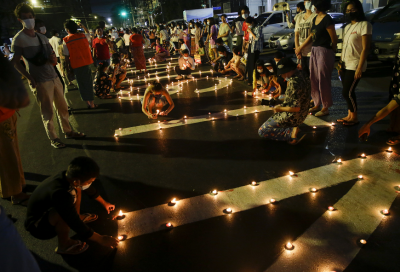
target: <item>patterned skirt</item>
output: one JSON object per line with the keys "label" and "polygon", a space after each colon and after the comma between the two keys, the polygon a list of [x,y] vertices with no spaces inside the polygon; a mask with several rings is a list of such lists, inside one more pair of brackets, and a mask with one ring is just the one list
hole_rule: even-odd
{"label": "patterned skirt", "polygon": [[131,50],[132,57],[134,58],[134,62],[136,67],[136,70],[145,70],[146,68],[146,59],[145,59],[143,47],[132,47]]}
{"label": "patterned skirt", "polygon": [[192,56],[194,56],[195,53],[197,49],[197,44],[195,42],[195,37],[191,37],[191,49],[190,51]]}

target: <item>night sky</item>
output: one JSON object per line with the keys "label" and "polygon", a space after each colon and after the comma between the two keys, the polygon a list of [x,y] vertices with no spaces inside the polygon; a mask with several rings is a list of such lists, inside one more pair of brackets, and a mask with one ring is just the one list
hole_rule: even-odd
{"label": "night sky", "polygon": [[106,17],[106,18],[111,16],[111,12],[110,11],[113,6],[114,5],[118,2],[120,2],[121,1],[105,0],[90,0],[92,8],[92,13],[100,15]]}

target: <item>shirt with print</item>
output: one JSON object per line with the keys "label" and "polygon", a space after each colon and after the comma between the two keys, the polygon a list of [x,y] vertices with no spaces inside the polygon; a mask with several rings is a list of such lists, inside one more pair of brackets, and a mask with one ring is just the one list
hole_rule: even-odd
{"label": "shirt with print", "polygon": [[[361,55],[363,49],[362,40],[362,36],[367,35],[372,35],[372,25],[367,21],[362,21],[354,24],[348,24],[344,30],[342,52],[342,60],[345,64],[346,70],[357,70],[360,61]],[[367,66],[367,61],[366,59],[361,71],[365,73]]]}
{"label": "shirt with print", "polygon": [[330,15],[326,14],[324,18],[320,21],[318,25],[315,24],[317,16],[315,17],[314,17],[311,31],[312,35],[313,47],[322,47],[330,49],[332,48],[332,43],[331,38],[327,30],[328,26],[334,25],[334,23]]}
{"label": "shirt with print", "polygon": [[304,76],[302,72],[296,71],[294,75],[288,80],[288,85],[285,93],[285,97],[284,101],[279,107],[289,107],[293,108],[297,107],[301,108],[299,112],[280,112],[276,113],[271,117],[276,121],[280,128],[296,127],[302,124],[306,118],[309,112],[309,105],[311,93],[311,86],[309,78]]}
{"label": "shirt with print", "polygon": [[[307,19],[305,19],[306,13],[300,13],[297,18],[297,20],[295,26],[295,32],[299,32],[299,46],[301,46],[309,36],[311,29],[313,20],[317,15],[316,13],[312,13]],[[311,43],[305,47],[302,51],[302,56],[311,56],[311,51],[312,45]]]}
{"label": "shirt with print", "polygon": [[262,26],[257,26],[252,29],[253,33],[256,37],[255,39],[251,34],[250,39],[251,53],[255,53],[253,52],[258,51],[261,53],[263,50],[263,44],[264,42],[262,32]]}
{"label": "shirt with print", "polygon": [[31,37],[26,34],[21,30],[14,36],[11,47],[12,52],[18,55],[22,55],[27,65],[26,67],[29,74],[33,77],[36,82],[44,82],[48,81],[53,80],[58,77],[53,66],[50,62],[45,63],[44,65],[38,66],[34,64],[27,60],[27,58],[32,58],[38,54],[42,49],[39,39],[39,37],[45,50],[47,57],[48,57],[52,54],[53,50],[51,46],[47,37],[39,33],[36,33],[35,37]]}

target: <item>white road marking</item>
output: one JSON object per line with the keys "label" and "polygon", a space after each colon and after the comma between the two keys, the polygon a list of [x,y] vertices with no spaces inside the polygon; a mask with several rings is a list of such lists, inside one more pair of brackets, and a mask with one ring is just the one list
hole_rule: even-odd
{"label": "white road marking", "polygon": [[[234,110],[230,110],[226,112],[215,113],[211,114],[184,118],[176,120],[165,121],[158,123],[153,123],[131,127],[119,129],[115,130],[115,135],[119,137],[124,136],[158,130],[171,128],[181,126],[213,121],[230,117],[241,116],[248,114],[257,114],[257,112],[272,110],[272,108],[265,106],[254,106],[252,107],[242,108]],[[330,123],[324,121],[309,114],[304,123],[309,126],[330,126]]]}
{"label": "white road marking", "polygon": [[[333,205],[336,211],[327,211],[302,234],[299,238],[292,242],[295,247],[294,251],[284,251],[273,265],[266,270],[267,272],[302,271],[331,271],[336,270],[343,271],[357,255],[361,247],[356,243],[360,239],[364,239],[368,241],[368,237],[373,233],[385,216],[379,212],[384,209],[389,209],[395,199],[397,194],[393,188],[398,178],[398,173],[389,165],[398,161],[398,155],[392,156],[385,153],[372,156],[369,156],[365,162],[360,159],[356,159],[356,171],[365,174],[366,179],[357,182],[346,195]],[[388,157],[394,158],[389,162]]]}
{"label": "white road marking", "polygon": [[[166,229],[165,223],[171,223],[175,227],[184,225],[220,216],[234,216],[238,212],[269,204],[271,199],[277,199],[277,206],[281,200],[298,195],[309,193],[309,188],[313,187],[321,189],[336,185],[356,178],[360,174],[364,174],[364,179],[357,182],[349,193],[335,204],[336,211],[324,214],[304,235],[294,242],[296,247],[294,251],[286,252],[278,260],[276,264],[271,267],[271,271],[315,271],[315,263],[330,264],[337,263],[344,267],[348,265],[348,260],[353,259],[357,251],[354,239],[361,238],[367,238],[379,223],[383,216],[378,213],[380,209],[388,209],[396,196],[396,191],[392,188],[398,184],[398,174],[392,165],[398,165],[400,160],[398,155],[387,152],[369,156],[365,160],[359,158],[343,162],[341,165],[334,163],[328,165],[297,173],[298,177],[285,176],[261,182],[256,186],[247,185],[230,190],[221,191],[215,196],[207,194],[180,200],[173,207],[166,204],[126,213],[124,219],[118,222],[118,231],[119,235],[125,234],[130,238]],[[300,265],[300,260],[310,260],[308,269],[295,269],[294,265]],[[230,208],[234,212],[230,215],[224,215],[223,210]],[[331,223],[328,229],[323,225]],[[329,237],[329,241],[324,239],[324,235]],[[280,261],[283,257],[288,262]],[[336,229],[339,224],[344,226]],[[317,192],[314,197],[319,197]],[[345,252],[349,256],[343,256]],[[292,269],[286,269],[289,265]],[[310,269],[313,264],[314,269]]]}

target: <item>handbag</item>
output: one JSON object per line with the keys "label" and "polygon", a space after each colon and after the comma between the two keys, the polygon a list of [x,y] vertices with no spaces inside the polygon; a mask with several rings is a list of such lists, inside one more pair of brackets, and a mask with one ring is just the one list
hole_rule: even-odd
{"label": "handbag", "polygon": [[30,58],[26,58],[28,61],[37,66],[42,66],[48,62],[48,58],[47,56],[45,47],[44,47],[42,42],[38,34],[37,36],[39,40],[40,45],[40,49],[39,51],[34,57]]}

